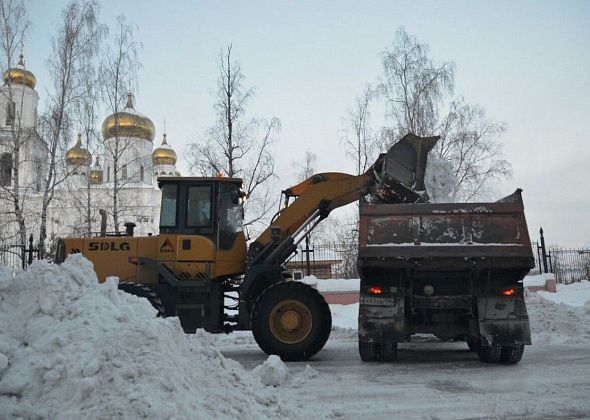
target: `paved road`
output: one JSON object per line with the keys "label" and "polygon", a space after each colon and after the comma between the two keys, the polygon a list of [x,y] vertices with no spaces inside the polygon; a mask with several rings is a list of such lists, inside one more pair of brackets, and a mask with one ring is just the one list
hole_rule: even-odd
{"label": "paved road", "polygon": [[[553,344],[548,340],[536,340],[536,344],[527,347],[522,362],[513,366],[482,364],[474,353],[469,352],[464,343],[445,343],[429,337],[423,337],[411,343],[400,345],[397,362],[391,363],[364,363],[359,360],[355,333],[334,332],[323,351],[308,363],[320,374],[297,388],[290,387],[290,379],[282,388],[302,406],[317,408],[318,417],[347,418],[441,418],[525,418],[542,419],[565,418],[590,418],[590,347],[586,344]],[[239,361],[245,367],[250,369],[264,361],[266,357],[258,348],[248,333],[222,338],[218,344],[225,355]],[[293,378],[303,371],[307,363],[288,363],[289,378]]]}

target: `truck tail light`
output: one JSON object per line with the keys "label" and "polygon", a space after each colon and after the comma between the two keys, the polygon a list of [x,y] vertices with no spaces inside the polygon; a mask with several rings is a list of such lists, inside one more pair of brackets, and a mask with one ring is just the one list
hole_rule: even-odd
{"label": "truck tail light", "polygon": [[382,294],[383,292],[382,288],[377,286],[373,286],[368,288],[368,292],[369,294],[373,294],[377,295],[378,294]]}
{"label": "truck tail light", "polygon": [[516,289],[514,288],[508,288],[506,289],[502,289],[501,291],[501,295],[506,296],[512,296],[516,295]]}

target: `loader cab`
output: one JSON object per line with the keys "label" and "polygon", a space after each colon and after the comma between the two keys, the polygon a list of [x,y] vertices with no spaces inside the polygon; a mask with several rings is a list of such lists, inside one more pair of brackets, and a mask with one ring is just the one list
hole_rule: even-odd
{"label": "loader cab", "polygon": [[230,250],[238,238],[243,236],[243,214],[242,199],[244,194],[240,189],[242,185],[242,180],[238,178],[208,177],[167,177],[158,179],[158,184],[162,191],[162,196],[159,231],[161,235],[197,235],[206,237],[214,243],[218,250]]}

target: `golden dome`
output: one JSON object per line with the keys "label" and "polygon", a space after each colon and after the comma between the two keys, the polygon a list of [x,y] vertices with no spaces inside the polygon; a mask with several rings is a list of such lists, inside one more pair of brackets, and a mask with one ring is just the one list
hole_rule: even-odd
{"label": "golden dome", "polygon": [[22,54],[20,54],[19,62],[16,67],[10,68],[3,73],[3,79],[5,84],[8,84],[9,79],[13,84],[23,84],[30,87],[34,89],[36,83],[36,79],[34,75],[29,71],[25,69],[24,62],[24,58]]}
{"label": "golden dome", "polygon": [[177,156],[173,149],[168,145],[166,138],[166,133],[163,133],[163,140],[161,146],[153,151],[152,156],[152,161],[154,165],[175,165],[177,161]]}
{"label": "golden dome", "polygon": [[102,184],[103,180],[103,171],[100,166],[99,164],[98,157],[97,158],[94,167],[91,169],[90,174],[90,183],[94,185],[101,184]]}
{"label": "golden dome", "polygon": [[132,97],[131,93],[128,93],[127,103],[123,111],[110,115],[104,120],[102,127],[102,132],[104,140],[117,137],[122,138],[134,137],[135,138],[141,138],[146,140],[153,141],[155,134],[155,129],[154,125],[150,119],[144,116],[135,110],[133,106]]}
{"label": "golden dome", "polygon": [[79,132],[76,144],[70,149],[66,152],[65,159],[67,164],[75,166],[90,166],[92,162],[90,153],[82,147],[81,140],[81,134]]}

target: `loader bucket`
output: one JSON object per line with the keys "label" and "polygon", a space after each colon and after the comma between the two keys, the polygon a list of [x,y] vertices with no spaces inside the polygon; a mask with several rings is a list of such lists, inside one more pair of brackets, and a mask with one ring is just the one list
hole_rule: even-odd
{"label": "loader bucket", "polygon": [[420,137],[410,133],[405,136],[390,148],[388,152],[382,156],[381,164],[375,168],[375,176],[377,181],[376,194],[381,201],[390,202],[423,202],[428,200],[423,191],[425,190],[424,179],[428,153],[435,145],[440,136],[428,137]]}

